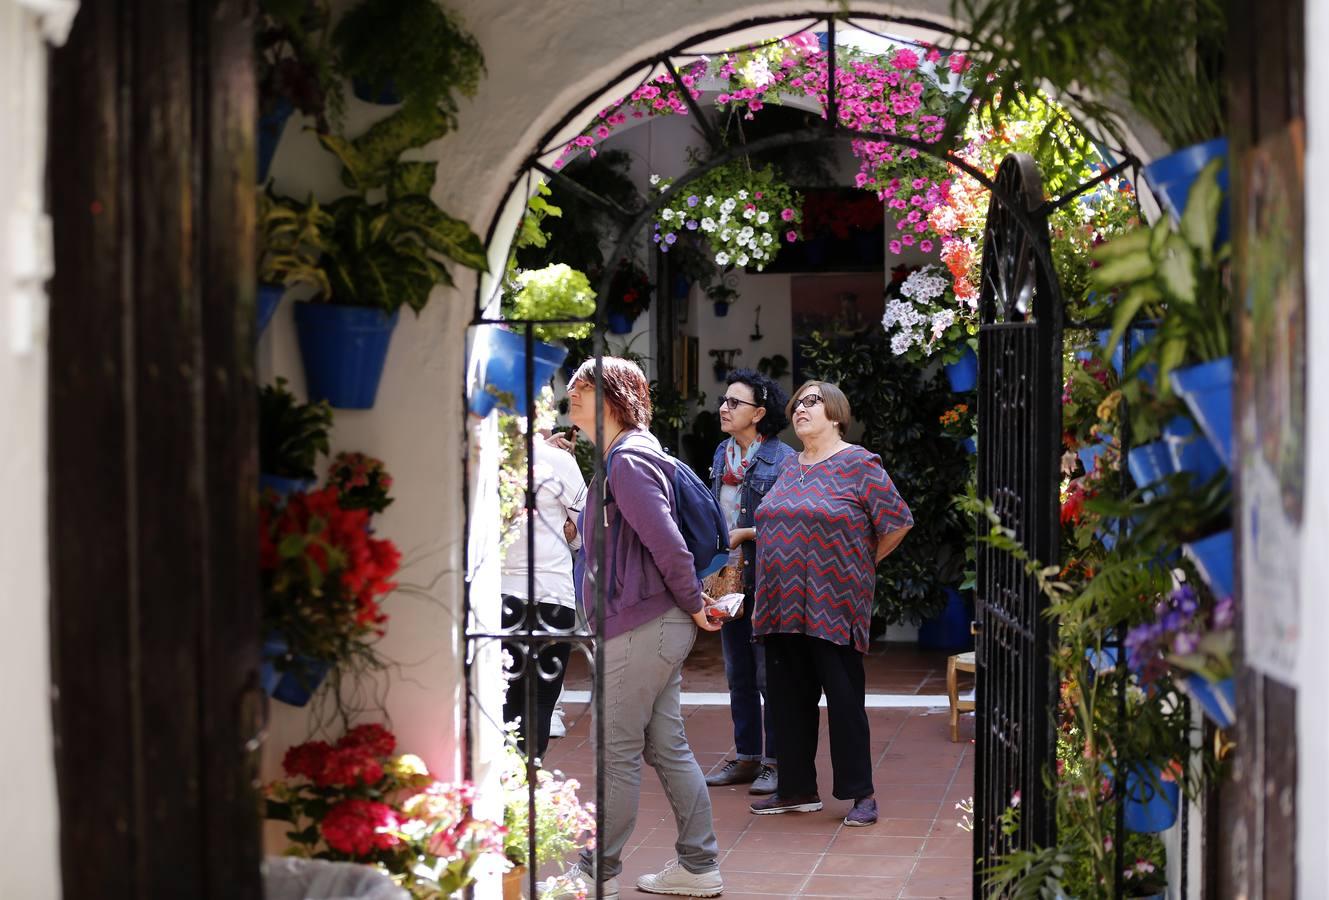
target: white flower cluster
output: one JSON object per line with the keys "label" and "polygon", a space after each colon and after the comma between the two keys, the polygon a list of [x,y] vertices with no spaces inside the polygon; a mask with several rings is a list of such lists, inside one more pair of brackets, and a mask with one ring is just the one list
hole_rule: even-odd
{"label": "white flower cluster", "polygon": [[883,329],[891,334],[890,345],[893,354],[899,356],[918,348],[925,357],[942,347],[946,333],[960,317],[957,308],[947,303],[945,297],[948,287],[947,280],[936,266],[927,266],[911,274],[900,287],[902,297],[890,299],[886,304],[882,322]]}
{"label": "white flower cluster", "polygon": [[[781,210],[762,209],[759,205],[768,198],[752,198],[748,190],[740,189],[731,197],[681,195],[671,206],[661,209],[656,239],[665,253],[677,241],[679,231],[701,231],[712,249],[715,263],[722,267],[732,265],[743,267],[753,265],[759,272],[774,259],[779,250]],[[668,182],[660,182],[660,190],[668,189]]]}
{"label": "white flower cluster", "polygon": [[935,266],[930,265],[919,269],[907,277],[900,289],[901,295],[914,301],[927,302],[942,296],[945,292],[948,285],[946,279],[939,273],[939,269]]}

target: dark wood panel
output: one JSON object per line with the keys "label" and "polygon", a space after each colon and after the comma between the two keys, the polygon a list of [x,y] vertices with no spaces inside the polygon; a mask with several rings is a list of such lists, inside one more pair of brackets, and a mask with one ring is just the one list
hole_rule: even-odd
{"label": "dark wood panel", "polygon": [[48,177],[58,271],[51,285],[51,493],[52,643],[64,890],[68,897],[148,897],[259,898],[259,827],[251,741],[262,706],[256,678],[259,632],[256,557],[253,355],[253,82],[248,4],[235,1],[163,4],[140,0],[107,0],[80,11],[68,46],[52,56]]}

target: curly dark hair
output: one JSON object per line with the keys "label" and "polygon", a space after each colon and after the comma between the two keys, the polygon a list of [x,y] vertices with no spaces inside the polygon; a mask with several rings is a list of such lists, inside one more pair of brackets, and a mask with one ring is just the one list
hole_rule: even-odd
{"label": "curly dark hair", "polygon": [[730,370],[725,384],[743,383],[753,391],[755,401],[765,408],[766,414],[756,425],[758,433],[763,439],[775,436],[787,426],[789,421],[785,409],[787,397],[778,382],[764,375],[749,369]]}

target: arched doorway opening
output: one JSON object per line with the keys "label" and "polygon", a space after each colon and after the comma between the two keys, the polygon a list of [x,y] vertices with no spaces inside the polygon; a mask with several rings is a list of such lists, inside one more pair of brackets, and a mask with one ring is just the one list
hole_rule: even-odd
{"label": "arched doorway opening", "polygon": [[[661,210],[706,174],[738,159],[793,145],[833,146],[856,141],[876,142],[936,157],[980,183],[993,197],[982,282],[982,347],[987,348],[980,385],[980,428],[992,439],[980,441],[980,496],[994,496],[1030,555],[1043,561],[1056,559],[1060,366],[1061,298],[1047,242],[1047,214],[1127,169],[1130,159],[1047,201],[1036,168],[1028,158],[1009,160],[995,180],[947,149],[945,141],[930,142],[892,132],[853,129],[840,123],[833,61],[822,103],[828,124],[769,136],[737,146],[724,146],[690,90],[677,94],[710,146],[711,154],[630,215],[566,176],[556,165],[576,139],[563,136],[592,103],[588,98],[553,128],[509,186],[509,210],[532,193],[539,179],[554,181],[622,222],[598,286],[595,313],[582,319],[595,324],[595,358],[603,355],[607,304],[614,267]],[[1036,585],[1027,573],[994,554],[979,554],[980,686],[980,706],[995,713],[981,719],[976,857],[987,862],[1013,849],[997,820],[1009,797],[1024,794],[1029,814],[1016,846],[1047,845],[1056,826],[1041,777],[1052,750],[1049,674],[1050,637]],[[594,616],[603,614],[603,598],[598,598],[589,623],[570,632],[546,629],[532,612],[517,629],[470,627],[466,638],[471,649],[505,640],[519,644],[524,658],[555,636],[574,643],[592,662],[592,673],[600,672],[600,645],[594,637]],[[723,40],[724,32],[709,32],[631,67],[647,73],[638,88],[663,71],[678,85],[697,42]],[[492,282],[477,291],[475,325],[528,331],[543,320],[500,317],[494,304]],[[745,28],[810,28],[806,17],[772,17],[743,23]],[[832,17],[810,27],[824,29],[826,45],[836,47],[837,21]],[[917,20],[868,16],[883,29],[895,24],[920,25]],[[597,729],[603,721],[602,691],[592,691]],[[490,243],[501,240],[500,217],[490,226]],[[604,566],[601,547],[591,563]],[[524,393],[531,398],[537,385],[531,380]],[[480,656],[468,649],[467,658],[474,663]],[[599,458],[595,460],[595,475],[602,475]]]}

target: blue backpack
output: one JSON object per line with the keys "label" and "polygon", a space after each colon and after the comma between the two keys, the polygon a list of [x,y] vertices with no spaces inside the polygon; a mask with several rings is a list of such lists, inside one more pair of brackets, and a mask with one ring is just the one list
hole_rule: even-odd
{"label": "blue backpack", "polygon": [[[664,459],[673,469],[672,479],[674,502],[671,511],[687,546],[694,559],[694,568],[699,578],[704,578],[717,571],[727,563],[730,553],[728,528],[718,500],[688,465],[672,456],[643,448],[624,448]],[[620,451],[616,447],[605,459],[605,501],[613,499],[608,487],[609,468],[614,456]]]}

